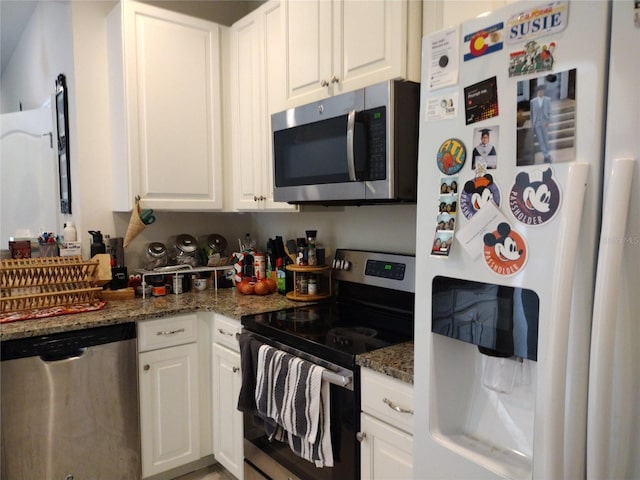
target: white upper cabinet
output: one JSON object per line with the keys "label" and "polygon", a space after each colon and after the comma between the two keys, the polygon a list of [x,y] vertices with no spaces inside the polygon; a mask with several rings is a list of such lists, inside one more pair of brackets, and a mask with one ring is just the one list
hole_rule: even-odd
{"label": "white upper cabinet", "polygon": [[231,117],[233,189],[234,209],[245,211],[296,211],[298,207],[273,200],[273,168],[270,115],[285,108],[284,65],[284,46],[282,28],[282,10],[280,1],[271,0],[230,27]]}
{"label": "white upper cabinet", "polygon": [[286,108],[296,106],[391,79],[401,78],[418,82],[420,78],[420,68],[422,21],[422,3],[414,0],[285,0],[286,88]]}
{"label": "white upper cabinet", "polygon": [[222,165],[220,91],[220,41],[226,29],[214,23],[132,1],[123,1],[114,8],[107,20],[113,166],[114,211],[125,211],[133,209],[135,196],[139,194],[146,208],[162,210],[191,211],[217,210],[222,208]]}

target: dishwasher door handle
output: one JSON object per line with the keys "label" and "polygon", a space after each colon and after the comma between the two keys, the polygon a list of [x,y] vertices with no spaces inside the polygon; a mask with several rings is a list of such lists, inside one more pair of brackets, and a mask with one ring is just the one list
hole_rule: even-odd
{"label": "dishwasher door handle", "polygon": [[87,347],[80,347],[72,350],[62,352],[48,353],[40,355],[39,357],[42,361],[47,362],[55,362],[79,358],[87,351]]}

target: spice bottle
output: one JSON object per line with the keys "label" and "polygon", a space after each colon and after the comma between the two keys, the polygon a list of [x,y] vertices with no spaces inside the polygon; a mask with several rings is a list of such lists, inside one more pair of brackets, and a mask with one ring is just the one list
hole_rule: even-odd
{"label": "spice bottle", "polygon": [[308,294],[311,295],[316,295],[317,293],[317,280],[315,275],[311,274],[309,277],[308,282]]}
{"label": "spice bottle", "polygon": [[307,263],[309,266],[313,266],[317,265],[316,251],[316,247],[315,247],[317,231],[315,230],[306,230],[307,240]]}

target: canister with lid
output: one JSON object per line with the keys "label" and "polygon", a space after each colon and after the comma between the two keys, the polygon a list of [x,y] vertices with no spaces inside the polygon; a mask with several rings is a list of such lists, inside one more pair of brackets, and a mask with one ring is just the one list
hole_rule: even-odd
{"label": "canister with lid", "polygon": [[152,270],[156,268],[163,267],[167,265],[167,248],[163,243],[159,242],[151,242],[147,247],[145,254],[144,265],[144,269],[148,270]]}
{"label": "canister with lid", "polygon": [[199,262],[197,253],[198,247],[196,239],[192,236],[188,234],[181,234],[176,237],[175,242],[174,255],[175,253],[174,260],[176,265],[190,265],[194,267],[198,266]]}

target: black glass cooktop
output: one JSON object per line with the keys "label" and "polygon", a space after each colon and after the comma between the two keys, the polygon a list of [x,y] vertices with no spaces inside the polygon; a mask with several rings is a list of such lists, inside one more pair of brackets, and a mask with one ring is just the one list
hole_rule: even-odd
{"label": "black glass cooktop", "polygon": [[376,349],[411,340],[413,336],[413,315],[406,312],[396,312],[374,307],[336,302],[297,307],[259,314],[243,316],[241,322],[245,329],[340,365],[351,367],[355,364],[355,356]]}

